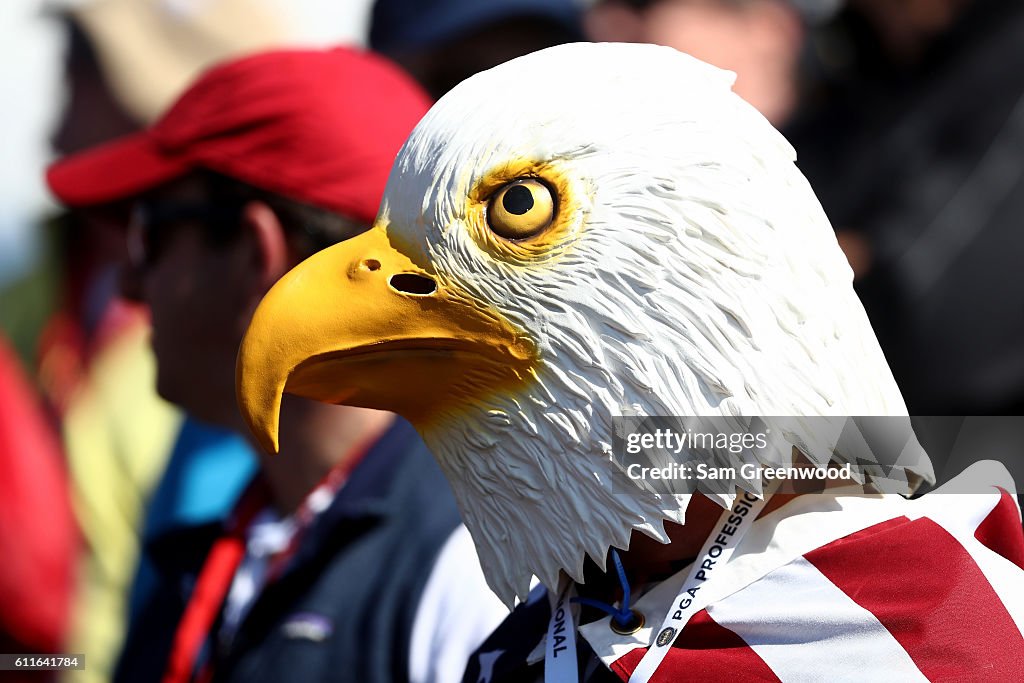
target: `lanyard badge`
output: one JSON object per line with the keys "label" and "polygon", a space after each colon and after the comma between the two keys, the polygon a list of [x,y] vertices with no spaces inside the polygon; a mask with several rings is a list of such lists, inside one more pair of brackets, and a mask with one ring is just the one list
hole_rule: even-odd
{"label": "lanyard badge", "polygon": [[717,569],[728,562],[738,545],[766,504],[771,494],[766,490],[762,499],[744,491],[737,496],[732,506],[722,513],[711,535],[705,543],[664,619],[653,644],[649,648],[629,679],[629,683],[647,683],[660,665],[692,616],[708,605],[705,586]]}
{"label": "lanyard badge", "polygon": [[545,656],[545,683],[564,683],[568,681],[578,681],[578,664],[576,648],[576,626],[574,610],[571,601],[575,594],[575,583],[567,577],[563,577],[557,599],[553,607],[547,633]]}
{"label": "lanyard badge", "polygon": [[[772,492],[767,489],[761,498],[746,492],[740,492],[731,507],[723,512],[693,565],[663,621],[656,638],[629,679],[629,683],[647,683],[661,664],[691,617],[708,605],[705,587],[717,568],[727,563],[742,539],[766,505]],[[562,581],[548,626],[545,665],[545,683],[578,683],[579,677],[576,649],[576,626],[570,602],[575,593],[575,584],[567,578]]]}

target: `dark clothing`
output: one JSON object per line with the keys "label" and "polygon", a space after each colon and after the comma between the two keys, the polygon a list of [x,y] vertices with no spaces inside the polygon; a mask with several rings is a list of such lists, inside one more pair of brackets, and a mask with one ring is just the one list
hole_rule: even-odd
{"label": "dark clothing", "polygon": [[[264,587],[229,644],[213,643],[214,680],[251,683],[290,681],[349,681],[389,683],[408,680],[410,636],[419,600],[439,550],[460,522],[447,483],[429,452],[409,424],[399,421],[370,450],[333,501],[305,533],[279,579]],[[125,682],[158,681],[164,670],[177,625],[202,562],[221,529],[208,525],[167,537],[152,551],[162,573],[163,602],[149,604],[149,612],[136,620],[138,626],[129,636],[115,680]],[[219,632],[219,620],[212,632]]]}
{"label": "dark clothing", "polygon": [[[540,683],[544,678],[544,667],[543,658],[528,664],[528,658],[537,646],[544,642],[551,610],[548,594],[545,590],[535,589],[527,603],[519,605],[481,646],[468,662],[463,683]],[[589,683],[621,683],[620,678],[600,663],[584,638],[577,638],[578,669],[582,681]]]}
{"label": "dark clothing", "polygon": [[871,270],[856,286],[913,414],[966,414],[1019,413],[1024,402],[1024,287],[1020,264],[1024,254],[1024,7],[1018,0],[975,0],[950,32],[931,43],[924,58],[910,66],[888,61],[867,20],[848,10],[824,38],[834,54],[851,55],[842,68],[833,67],[810,97],[803,115],[787,133],[797,150],[798,164],[811,182],[836,229],[859,231],[873,248]]}

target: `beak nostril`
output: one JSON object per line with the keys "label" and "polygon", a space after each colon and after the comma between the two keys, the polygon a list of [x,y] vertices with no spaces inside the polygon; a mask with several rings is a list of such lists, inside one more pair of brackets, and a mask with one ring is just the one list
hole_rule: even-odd
{"label": "beak nostril", "polygon": [[390,286],[397,291],[402,293],[416,295],[428,295],[434,293],[437,288],[435,281],[428,277],[413,273],[401,273],[392,276],[389,281]]}
{"label": "beak nostril", "polygon": [[367,270],[373,272],[378,270],[381,268],[381,264],[378,260],[374,259],[367,259],[362,262],[362,266]]}

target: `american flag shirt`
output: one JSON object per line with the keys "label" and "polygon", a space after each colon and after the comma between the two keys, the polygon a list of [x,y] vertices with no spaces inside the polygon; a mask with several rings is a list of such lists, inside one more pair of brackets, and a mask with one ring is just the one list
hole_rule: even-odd
{"label": "american flag shirt", "polygon": [[[767,681],[1024,681],[1024,533],[1013,483],[1003,465],[989,461],[974,464],[951,482],[914,501],[895,495],[804,495],[759,518],[741,541],[732,559],[715,578],[715,599],[690,619],[654,676],[651,683]],[[581,680],[589,683],[627,681],[657,634],[689,567],[649,589],[632,607],[645,615],[646,626],[633,635],[617,635],[606,618],[579,626],[577,642]],[[520,605],[471,658],[463,683],[526,683],[542,680],[545,637],[551,602],[541,589]]]}

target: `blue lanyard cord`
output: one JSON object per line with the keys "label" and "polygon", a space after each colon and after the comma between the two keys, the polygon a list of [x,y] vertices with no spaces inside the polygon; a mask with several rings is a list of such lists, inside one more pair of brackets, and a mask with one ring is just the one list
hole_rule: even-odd
{"label": "blue lanyard cord", "polygon": [[617,625],[621,628],[626,628],[635,622],[637,617],[630,608],[631,594],[630,587],[619,554],[615,548],[610,548],[610,554],[622,588],[623,596],[620,609],[605,602],[590,598],[582,597],[571,597],[571,602],[599,609],[609,614]]}

